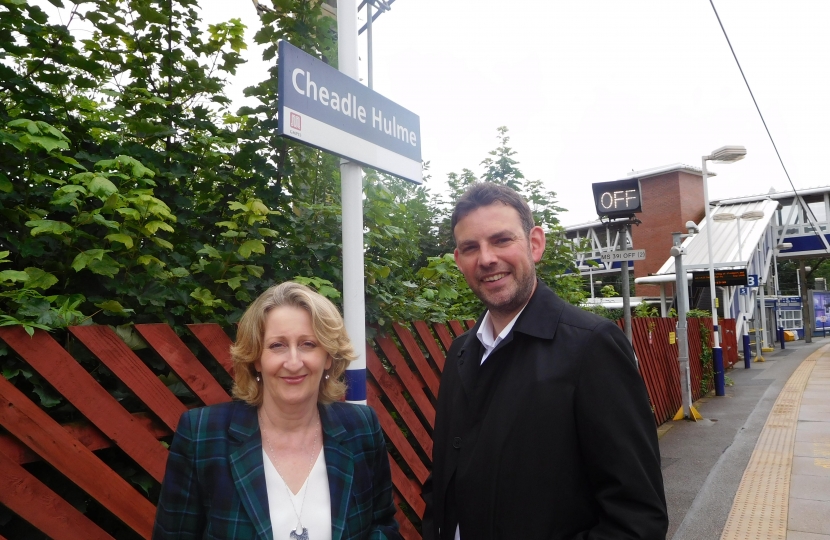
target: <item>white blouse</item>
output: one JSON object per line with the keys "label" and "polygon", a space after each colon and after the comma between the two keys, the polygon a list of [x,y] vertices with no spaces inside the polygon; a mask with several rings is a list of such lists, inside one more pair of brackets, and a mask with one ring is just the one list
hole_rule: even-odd
{"label": "white blouse", "polygon": [[[291,532],[295,530],[298,521],[295,512],[300,513],[302,526],[308,530],[309,540],[332,540],[331,506],[326,464],[323,449],[321,449],[308,477],[297,494],[291,493],[263,448],[263,456],[267,493],[274,540],[289,540]],[[293,508],[289,497],[293,498]],[[307,490],[309,494],[303,499]]]}

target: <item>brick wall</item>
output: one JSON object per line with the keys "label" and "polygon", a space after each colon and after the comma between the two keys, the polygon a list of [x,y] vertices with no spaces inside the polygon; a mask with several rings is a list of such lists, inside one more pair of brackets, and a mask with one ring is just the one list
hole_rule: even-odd
{"label": "brick wall", "polygon": [[[647,249],[647,260],[634,262],[634,277],[643,277],[655,272],[661,267],[670,256],[669,252],[672,245],[672,232],[686,232],[685,223],[690,220],[699,223],[705,213],[702,179],[700,175],[681,171],[674,171],[663,174],[641,179],[642,213],[637,216],[643,222],[638,226],[632,227],[633,244],[636,249]],[[660,296],[660,285],[636,285],[635,296]],[[675,289],[671,284],[666,287],[667,298],[672,298]]]}

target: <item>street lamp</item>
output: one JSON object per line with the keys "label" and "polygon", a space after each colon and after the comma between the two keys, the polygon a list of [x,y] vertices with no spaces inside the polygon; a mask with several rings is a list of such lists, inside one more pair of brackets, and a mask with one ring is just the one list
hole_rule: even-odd
{"label": "street lamp", "polygon": [[710,214],[707,179],[707,161],[718,163],[731,163],[744,158],[747,150],[742,146],[725,146],[713,151],[710,155],[702,156],[702,175],[704,195],[708,256],[712,316],[713,332],[713,345],[712,352],[715,375],[715,388],[717,396],[725,396],[725,379],[722,350],[720,344],[717,310],[714,265],[712,251],[712,220]]}
{"label": "street lamp", "polygon": [[742,239],[740,227],[740,220],[749,221],[759,220],[765,216],[764,211],[755,210],[753,211],[748,211],[742,214],[738,215],[726,212],[720,212],[712,217],[713,221],[720,222],[725,222],[735,220],[737,220],[737,229],[739,252],[738,261],[742,261]]}
{"label": "street lamp", "polygon": [[681,390],[681,406],[673,420],[685,418],[695,420],[702,418],[692,404],[691,377],[689,365],[688,337],[687,326],[688,296],[688,284],[686,271],[683,265],[684,250],[682,246],[683,240],[698,234],[698,229],[694,221],[687,221],[686,226],[688,233],[673,232],[673,246],[670,250],[671,256],[675,258],[675,264],[677,307],[677,332],[678,360]]}

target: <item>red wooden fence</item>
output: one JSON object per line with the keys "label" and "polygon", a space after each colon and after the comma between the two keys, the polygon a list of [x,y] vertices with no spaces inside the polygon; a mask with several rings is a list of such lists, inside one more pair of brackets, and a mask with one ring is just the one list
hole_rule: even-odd
{"label": "red wooden fence", "polygon": [[[673,318],[632,318],[633,345],[638,359],[640,371],[648,391],[657,424],[661,424],[671,419],[681,406],[681,399],[678,358],[678,347],[676,343],[670,343],[670,333],[676,333],[677,320]],[[701,382],[703,378],[703,368],[700,361],[702,350],[700,325],[704,326],[709,333],[708,346],[712,345],[711,336],[712,326],[710,318],[690,318],[687,322],[692,394],[694,400],[700,399],[703,395]],[[722,347],[725,366],[730,367],[738,361],[737,345],[734,319],[719,320],[723,333]],[[618,320],[618,325],[622,328],[623,322]]]}
{"label": "red wooden fence", "polygon": [[[168,450],[158,440],[169,441],[180,414],[189,407],[225,402],[231,397],[210,371],[232,373],[229,349],[231,341],[217,324],[189,325],[191,335],[180,338],[166,324],[145,324],[134,327],[150,349],[137,355],[108,326],[71,327],[68,348],[61,346],[47,332],[37,331],[31,339],[20,327],[0,328],[0,338],[84,417],[84,421],[61,425],[9,382],[0,376],[0,503],[48,537],[63,539],[111,538],[112,533],[57,494],[53,477],[31,470],[33,463],[44,461],[95,501],[129,530],[127,536],[149,538],[155,510],[150,498],[107,465],[96,452],[116,447],[157,483],[162,479]],[[394,325],[392,334],[377,336],[367,344],[367,401],[376,411],[391,449],[390,463],[402,535],[408,540],[420,539],[418,530],[425,506],[419,494],[431,468],[432,442],[431,437],[440,378],[449,344],[473,323],[452,321],[446,325],[421,322]],[[670,419],[680,406],[677,346],[669,344],[668,333],[674,331],[675,319],[633,319],[634,345],[658,424]],[[700,342],[698,325],[689,320],[690,359],[696,400],[700,395]],[[131,399],[118,401],[87,370],[107,369],[129,392]],[[178,399],[160,379],[158,372],[172,372],[192,393],[192,398]],[[733,321],[724,321],[724,357],[738,359]],[[77,351],[83,348],[98,359],[101,367],[89,368],[89,362],[78,361],[66,349]],[[150,355],[168,367],[151,369]],[[0,540],[9,533],[0,525]]]}

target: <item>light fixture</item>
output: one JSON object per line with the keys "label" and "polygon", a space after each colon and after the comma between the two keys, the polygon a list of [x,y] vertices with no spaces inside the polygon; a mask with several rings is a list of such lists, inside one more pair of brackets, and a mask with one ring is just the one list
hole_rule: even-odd
{"label": "light fixture", "polygon": [[709,206],[707,161],[723,163],[731,163],[744,158],[747,152],[744,146],[724,146],[717,149],[707,156],[701,158],[702,165],[701,169],[704,195],[704,206],[707,225],[706,227],[708,254],[709,277],[710,287],[713,331],[712,335],[713,339],[712,355],[713,361],[716,396],[725,396],[725,376],[723,364],[723,355],[720,343],[720,336],[717,311],[717,297],[712,245],[712,227],[713,223]]}
{"label": "light fixture", "polygon": [[717,163],[731,163],[743,159],[746,155],[747,152],[745,147],[741,146],[731,146],[724,146],[714,151],[708,156],[704,156],[703,159],[707,161],[711,161]]}

